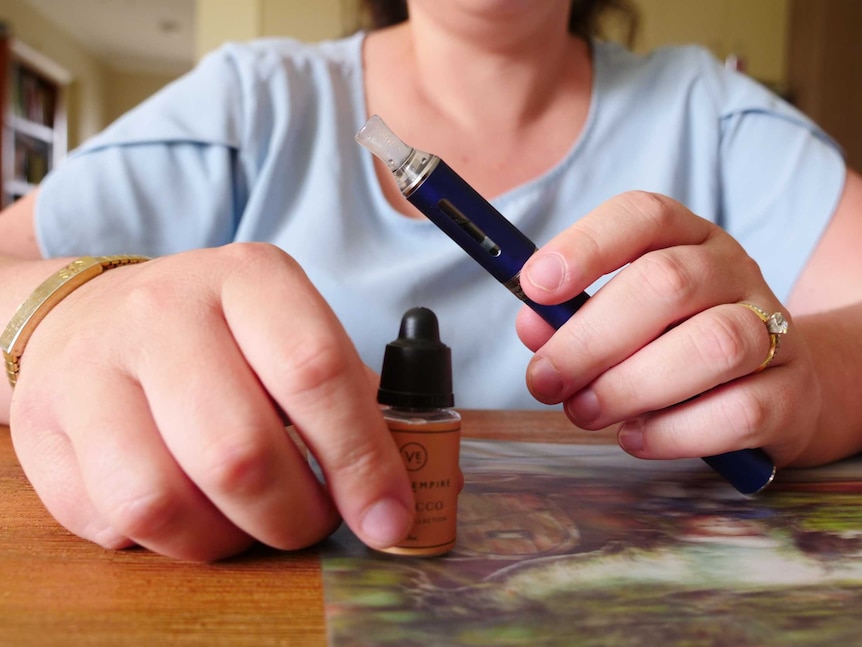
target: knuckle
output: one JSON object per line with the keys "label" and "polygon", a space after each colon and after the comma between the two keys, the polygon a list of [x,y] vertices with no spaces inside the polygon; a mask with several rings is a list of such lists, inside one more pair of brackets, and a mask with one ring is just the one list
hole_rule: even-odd
{"label": "knuckle", "polygon": [[653,230],[661,231],[670,225],[676,211],[676,202],[666,196],[656,193],[639,190],[623,193],[623,198],[627,203],[631,212],[635,215],[645,220]]}
{"label": "knuckle", "polygon": [[336,474],[343,475],[348,474],[353,481],[360,483],[370,483],[378,480],[383,472],[382,468],[391,457],[387,456],[386,447],[381,443],[374,443],[369,440],[365,442],[355,442],[356,438],[349,443],[343,443],[336,447],[332,447],[326,459],[327,471]]}
{"label": "knuckle", "polygon": [[207,486],[218,492],[222,492],[243,496],[253,496],[264,492],[273,480],[273,453],[265,443],[252,437],[247,437],[240,440],[233,438],[216,442],[209,448],[202,479],[206,482]]}
{"label": "knuckle", "polygon": [[135,543],[127,537],[117,532],[116,528],[100,523],[92,523],[81,533],[85,538],[89,538],[98,545],[107,550],[121,550],[129,547]]}
{"label": "knuckle", "polygon": [[768,420],[768,408],[762,400],[756,397],[752,391],[747,389],[736,389],[735,397],[727,399],[725,407],[725,416],[731,429],[735,431],[740,440],[749,444],[753,443],[760,435]]}
{"label": "knuckle", "polygon": [[577,230],[578,254],[583,258],[589,259],[601,257],[605,246],[602,242],[603,235],[600,228],[597,229],[596,224],[592,221],[586,219],[577,222],[574,226]]}
{"label": "knuckle", "polygon": [[281,367],[280,383],[284,385],[285,391],[295,398],[307,396],[314,399],[323,395],[334,388],[350,370],[350,359],[341,344],[333,336],[318,335],[300,340],[289,352],[285,361]]}
{"label": "knuckle", "polygon": [[717,366],[724,371],[731,371],[743,365],[751,355],[749,346],[746,342],[747,338],[738,319],[719,315],[710,319],[709,323],[700,327],[696,333],[697,337],[697,348],[705,364],[709,366]]}
{"label": "knuckle", "polygon": [[154,313],[165,312],[172,308],[182,305],[186,295],[181,291],[180,286],[176,281],[149,281],[141,280],[133,283],[127,287],[122,303],[127,311],[131,313]]}
{"label": "knuckle", "polygon": [[180,504],[175,496],[163,489],[155,489],[144,493],[120,494],[115,503],[111,507],[111,523],[116,532],[132,539],[155,536],[170,526],[181,514]]}
{"label": "knuckle", "polygon": [[733,263],[736,267],[737,271],[741,271],[744,276],[752,276],[762,281],[763,277],[762,270],[758,262],[743,250],[743,253],[735,255],[733,259]]}
{"label": "knuckle", "polygon": [[[661,441],[659,448],[663,455],[670,457],[681,457],[691,455],[691,437],[679,428],[674,426],[663,430],[663,435],[659,438],[652,437],[653,441]],[[660,443],[655,442],[656,446]]]}
{"label": "knuckle", "polygon": [[757,261],[748,254],[743,246],[723,229],[717,226],[710,229],[709,240],[716,242],[716,248],[721,255],[721,263],[722,271],[730,273],[734,276],[754,278],[763,282],[763,277],[761,268]]}
{"label": "knuckle", "polygon": [[652,293],[652,298],[658,299],[665,303],[674,303],[685,302],[691,295],[695,289],[696,283],[693,279],[690,268],[680,260],[677,255],[667,250],[659,250],[646,255],[634,263],[639,273],[640,284],[646,286]]}
{"label": "knuckle", "polygon": [[272,271],[278,269],[282,269],[286,266],[292,269],[298,269],[298,263],[286,252],[273,244],[261,242],[238,242],[225,245],[220,251],[228,256],[234,267],[243,268],[254,276],[258,276],[260,271]]}
{"label": "knuckle", "polygon": [[33,388],[29,388],[31,383],[22,379],[16,387],[15,397],[11,400],[9,415],[9,424],[13,439],[31,442],[37,435],[40,429],[48,429],[52,427],[51,416],[55,414],[53,406],[46,406],[46,402],[53,405],[57,402],[55,397],[46,397],[46,392],[41,389],[38,381],[32,382]]}

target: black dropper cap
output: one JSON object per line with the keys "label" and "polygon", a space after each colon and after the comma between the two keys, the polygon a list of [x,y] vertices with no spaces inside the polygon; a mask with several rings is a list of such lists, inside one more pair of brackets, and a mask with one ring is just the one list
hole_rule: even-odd
{"label": "black dropper cap", "polygon": [[416,307],[407,311],[402,319],[398,338],[386,345],[377,402],[397,408],[416,409],[430,409],[454,407],[452,383],[451,352],[449,347],[440,341],[438,321],[433,311],[424,307]]}

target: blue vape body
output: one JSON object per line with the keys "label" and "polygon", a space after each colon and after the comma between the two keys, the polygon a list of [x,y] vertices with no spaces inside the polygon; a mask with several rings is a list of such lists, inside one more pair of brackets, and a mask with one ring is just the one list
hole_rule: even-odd
{"label": "blue vape body", "polygon": [[431,173],[406,196],[408,200],[441,229],[500,282],[557,330],[582,306],[589,296],[583,293],[564,303],[553,305],[538,304],[526,297],[520,287],[520,271],[526,261],[536,250],[535,244],[505,218],[447,165],[440,159]]}

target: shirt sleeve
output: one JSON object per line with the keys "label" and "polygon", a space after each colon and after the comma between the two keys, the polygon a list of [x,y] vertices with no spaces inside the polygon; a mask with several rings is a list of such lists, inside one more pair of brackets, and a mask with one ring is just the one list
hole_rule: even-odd
{"label": "shirt sleeve", "polygon": [[755,110],[731,114],[724,119],[722,143],[722,180],[725,184],[723,209],[727,230],[743,244],[750,256],[757,259],[764,277],[779,299],[786,300],[829,223],[841,196],[846,178],[846,168],[840,149],[810,122],[781,114]]}
{"label": "shirt sleeve", "polygon": [[719,166],[722,199],[720,220],[725,229],[741,243],[751,257],[757,260],[766,281],[781,300],[786,300],[830,221],[839,201],[846,178],[846,167],[840,147],[805,115],[744,75],[729,71],[713,64],[712,89],[719,102],[720,135]]}
{"label": "shirt sleeve", "polygon": [[124,253],[135,253],[156,256],[196,247],[219,245],[230,241],[243,203],[247,181],[239,155],[242,140],[244,92],[229,47],[207,57],[197,68],[149,99],[72,153],[42,184],[36,206],[36,234],[43,256]]}

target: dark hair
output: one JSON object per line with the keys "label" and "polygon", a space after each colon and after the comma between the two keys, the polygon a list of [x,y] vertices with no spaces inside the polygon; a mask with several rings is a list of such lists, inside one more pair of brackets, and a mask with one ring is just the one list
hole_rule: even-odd
{"label": "dark hair", "polygon": [[[634,38],[638,22],[638,15],[630,0],[572,0],[568,27],[571,34],[587,39],[600,34],[600,19],[605,13],[615,12],[625,35],[624,39],[627,44],[631,45]],[[408,18],[406,0],[359,0],[359,14],[360,26],[371,29],[383,28],[403,22]]]}

